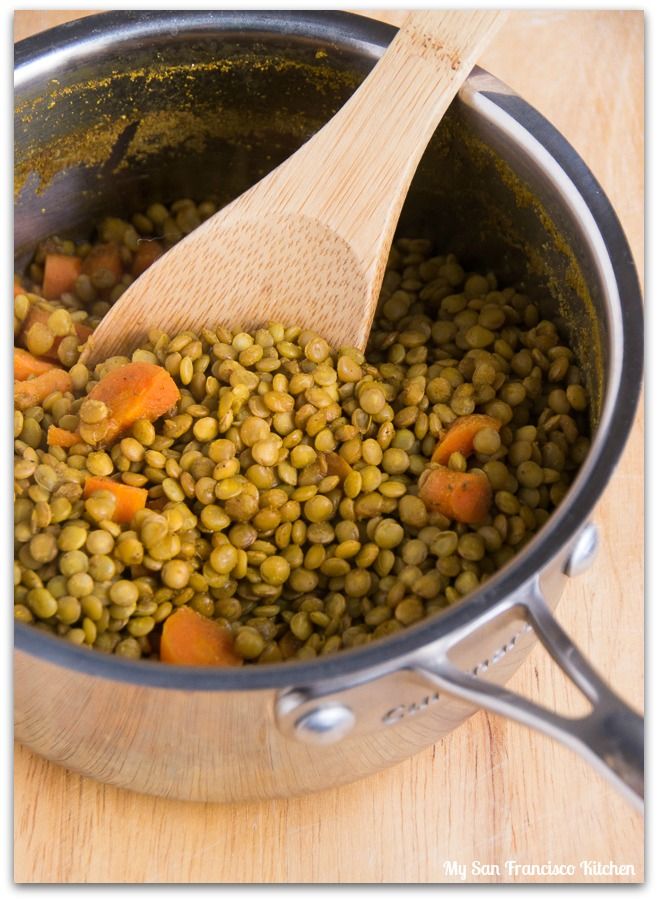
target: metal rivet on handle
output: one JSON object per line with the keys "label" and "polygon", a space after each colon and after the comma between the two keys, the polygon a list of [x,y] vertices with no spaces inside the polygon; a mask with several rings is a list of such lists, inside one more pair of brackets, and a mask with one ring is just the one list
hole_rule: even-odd
{"label": "metal rivet on handle", "polygon": [[295,722],[294,729],[295,737],[306,742],[316,744],[329,744],[340,740],[350,732],[357,720],[351,709],[341,704],[333,703],[317,707],[304,714]]}
{"label": "metal rivet on handle", "polygon": [[564,568],[565,575],[572,577],[577,576],[585,572],[592,564],[597,554],[599,542],[598,529],[593,523],[589,523],[584,528],[578,537]]}

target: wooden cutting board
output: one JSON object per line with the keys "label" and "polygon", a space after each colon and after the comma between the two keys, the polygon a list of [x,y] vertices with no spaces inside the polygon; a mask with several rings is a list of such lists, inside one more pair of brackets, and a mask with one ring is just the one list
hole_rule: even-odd
{"label": "wooden cutting board", "polygon": [[[446,872],[452,861],[466,866],[466,882],[640,882],[643,878],[643,822],[606,783],[570,751],[519,726],[481,712],[439,743],[402,764],[353,785],[295,800],[225,805],[176,802],[142,796],[96,783],[45,761],[18,745],[15,754],[15,881],[31,883],[149,883],[260,882],[419,883],[460,881],[460,874]],[[616,208],[641,273],[643,262],[643,16],[640,12],[517,11],[480,61],[550,119],[585,159]],[[559,620],[623,698],[641,710],[643,700],[643,424],[640,414],[621,462],[594,515],[602,536],[599,558],[591,572],[569,584],[559,607]],[[577,702],[541,649],[536,649],[509,686],[539,701],[573,714]],[[54,10],[15,12],[15,38],[19,38],[86,13]],[[508,876],[505,862],[575,865],[574,876]],[[635,876],[615,877],[588,874],[581,861],[632,865]],[[367,13],[398,25],[404,12],[389,10]]]}

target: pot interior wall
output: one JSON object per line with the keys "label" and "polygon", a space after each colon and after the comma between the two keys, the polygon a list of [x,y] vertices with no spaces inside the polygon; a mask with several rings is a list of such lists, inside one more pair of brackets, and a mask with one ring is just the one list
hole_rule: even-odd
{"label": "pot interior wall", "polygon": [[[129,215],[156,199],[168,201],[183,196],[226,203],[271,170],[327,121],[358,85],[376,61],[375,49],[295,34],[206,32],[184,37],[165,32],[146,47],[135,41],[101,47],[82,65],[65,67],[18,92],[15,126],[16,168],[15,242],[17,267],[24,267],[36,243],[50,233],[83,235],[103,214]],[[571,224],[551,208],[550,198],[515,173],[513,162],[501,155],[475,128],[472,115],[456,100],[425,153],[402,214],[399,233],[432,237],[439,252],[455,251],[465,264],[492,267],[502,282],[516,281],[540,302],[545,313],[560,321],[587,368],[596,422],[603,392],[605,356],[591,349],[607,347],[607,318],[600,287],[589,274],[585,251],[574,255]]]}

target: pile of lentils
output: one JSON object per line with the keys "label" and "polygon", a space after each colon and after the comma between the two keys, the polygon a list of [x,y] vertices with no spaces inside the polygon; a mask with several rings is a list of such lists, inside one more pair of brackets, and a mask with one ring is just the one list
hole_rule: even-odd
{"label": "pile of lentils", "polygon": [[[155,330],[131,358],[115,357],[90,370],[80,362],[77,340],[62,339],[57,354],[72,378],[73,392],[54,392],[40,405],[15,413],[15,619],[96,650],[128,657],[157,659],[162,623],[182,604],[232,629],[235,652],[250,664],[313,658],[383,638],[436,613],[476,589],[525,545],[558,505],[588,451],[586,389],[575,355],[532,300],[512,286],[501,287],[493,273],[466,271],[453,255],[437,253],[428,240],[398,239],[393,247],[368,350],[332,349],[321,336],[295,326],[272,322],[249,334],[220,327],[171,335]],[[164,365],[182,392],[177,408],[153,423],[143,419],[111,447],[80,443],[72,450],[47,445],[46,431],[52,424],[93,436],[93,411],[86,395],[106,371],[131,359]],[[472,456],[453,453],[447,466],[460,471],[480,469],[490,480],[494,501],[485,522],[469,526],[428,511],[418,496],[418,481],[437,443],[457,416],[485,412],[503,423],[500,431],[485,428],[476,437]],[[180,200],[168,207],[156,203],[130,221],[110,217],[98,226],[97,241],[119,241],[127,273],[139,241],[158,239],[165,249],[215,211],[213,204]],[[72,321],[94,325],[133,279],[103,272],[79,277],[74,291],[49,304],[54,335],[70,335]],[[112,496],[81,497],[84,480],[90,473],[148,489],[148,504],[127,526],[112,522]],[[34,290],[16,297],[15,326],[37,302],[45,252],[87,254],[94,245],[53,237],[39,247],[25,278]],[[42,334],[37,353],[54,337]]]}

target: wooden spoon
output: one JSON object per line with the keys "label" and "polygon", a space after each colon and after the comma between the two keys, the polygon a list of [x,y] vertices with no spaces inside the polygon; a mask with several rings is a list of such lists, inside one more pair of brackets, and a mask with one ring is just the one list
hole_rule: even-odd
{"label": "wooden spoon", "polygon": [[139,277],[112,307],[89,340],[84,356],[88,363],[133,350],[155,326],[173,335],[182,330],[224,325],[232,329],[253,330],[273,320],[312,329],[336,346],[352,345],[365,348],[396,224],[411,180],[429,139],[481,52],[507,15],[501,11],[412,11],[375,68],[333,118],[283,164],[180,241]]}

